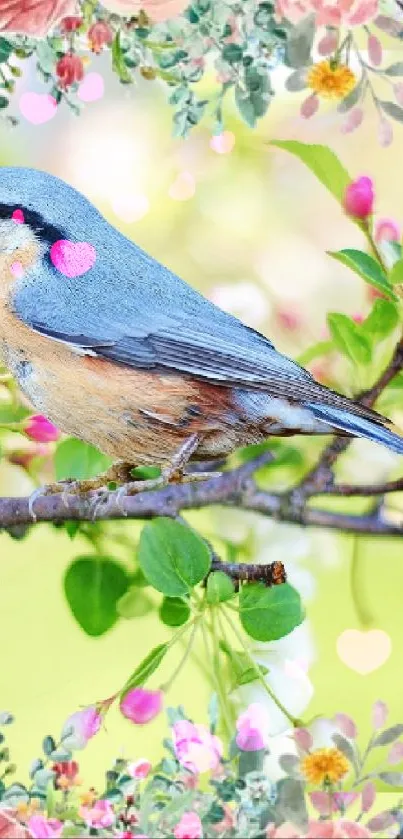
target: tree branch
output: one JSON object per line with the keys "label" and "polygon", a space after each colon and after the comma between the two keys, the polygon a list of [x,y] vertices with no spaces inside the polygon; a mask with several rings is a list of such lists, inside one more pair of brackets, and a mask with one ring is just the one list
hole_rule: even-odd
{"label": "tree branch", "polygon": [[[269,492],[259,488],[253,477],[254,473],[273,459],[272,452],[267,452],[237,468],[200,482],[172,484],[158,490],[146,491],[120,498],[118,504],[116,493],[104,491],[104,503],[100,503],[98,493],[74,494],[65,497],[60,493],[38,496],[35,501],[35,522],[30,512],[29,498],[0,498],[0,528],[9,530],[13,535],[21,535],[26,528],[37,522],[49,522],[57,525],[67,521],[102,521],[122,519],[149,519],[159,516],[178,518],[183,511],[215,505],[233,507],[260,513],[276,520],[307,526],[323,527],[349,533],[396,536],[403,536],[403,524],[388,520],[383,514],[381,504],[367,514],[349,514],[308,506],[307,501],[315,495],[346,497],[358,496],[370,497],[403,490],[403,478],[377,485],[358,486],[335,483],[332,468],[340,454],[346,450],[352,438],[335,438],[325,449],[316,465],[296,487],[284,493]],[[389,365],[372,388],[361,394],[360,401],[371,407],[382,391],[403,367],[403,339],[398,344]]]}

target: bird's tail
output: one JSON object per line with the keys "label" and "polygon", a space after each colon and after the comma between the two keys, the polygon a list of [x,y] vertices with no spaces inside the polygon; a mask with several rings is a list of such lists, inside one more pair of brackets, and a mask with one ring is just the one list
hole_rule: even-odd
{"label": "bird's tail", "polygon": [[340,430],[355,437],[360,437],[368,439],[383,445],[396,453],[403,454],[403,431],[386,418],[359,403],[355,403],[340,396],[337,405],[318,402],[306,403],[306,407],[310,409],[315,418],[330,425],[335,429]]}

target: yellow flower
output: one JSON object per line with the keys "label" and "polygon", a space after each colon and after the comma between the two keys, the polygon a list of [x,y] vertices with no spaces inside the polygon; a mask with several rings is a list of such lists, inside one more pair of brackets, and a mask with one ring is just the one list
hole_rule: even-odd
{"label": "yellow flower", "polygon": [[354,74],[347,65],[335,64],[326,60],[312,66],[307,77],[307,86],[323,97],[341,99],[345,98],[354,88],[356,84],[356,78]]}
{"label": "yellow flower", "polygon": [[319,749],[308,755],[301,761],[301,770],[309,782],[316,785],[320,785],[325,782],[333,784],[341,780],[344,775],[349,771],[349,762],[341,751],[336,748],[324,748]]}

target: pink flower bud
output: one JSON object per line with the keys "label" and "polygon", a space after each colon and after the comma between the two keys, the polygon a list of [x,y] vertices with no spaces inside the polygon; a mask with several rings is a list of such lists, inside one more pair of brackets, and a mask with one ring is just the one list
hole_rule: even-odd
{"label": "pink flower bud", "polygon": [[240,715],[236,723],[237,733],[236,738],[236,742],[239,748],[244,751],[256,751],[265,748],[270,727],[270,718],[266,709],[261,703],[253,703],[248,706],[245,712]]}
{"label": "pink flower bud", "polygon": [[321,39],[318,45],[318,51],[320,55],[325,57],[332,54],[336,50],[338,43],[338,34],[337,30],[329,30]]}
{"label": "pink flower bud", "polygon": [[57,839],[60,837],[63,830],[63,823],[56,819],[48,819],[43,815],[38,813],[31,816],[28,822],[28,828],[33,839]]}
{"label": "pink flower bud", "polygon": [[185,719],[179,721],[172,726],[172,736],[175,753],[178,760],[182,766],[195,775],[209,771],[215,772],[219,768],[223,751],[223,746],[221,741],[217,736],[212,734],[204,725],[199,724],[195,724]]}
{"label": "pink flower bud", "polygon": [[341,132],[344,134],[350,133],[357,129],[362,122],[364,117],[364,113],[361,107],[355,107],[348,113],[346,118],[341,126]]}
{"label": "pink flower bud", "polygon": [[63,745],[72,750],[77,750],[85,748],[89,740],[99,731],[102,720],[102,716],[95,706],[89,706],[81,710],[76,712],[69,717],[65,722],[62,729],[62,735]]}
{"label": "pink flower bud", "polygon": [[101,799],[100,801],[95,801],[92,807],[84,806],[84,805],[80,807],[79,813],[81,817],[86,823],[89,828],[98,830],[102,830],[112,826],[116,820],[116,817],[111,802],[105,799]]}
{"label": "pink flower bud", "polygon": [[383,118],[379,121],[378,132],[378,141],[380,146],[385,148],[391,145],[393,141],[393,128],[390,122]]}
{"label": "pink flower bud", "polygon": [[383,701],[379,700],[374,703],[372,710],[372,724],[374,729],[377,730],[383,728],[387,720],[388,714],[388,707]]}
{"label": "pink flower bud", "polygon": [[368,812],[371,808],[375,800],[376,796],[376,789],[373,783],[369,782],[363,787],[361,795],[361,808],[363,812]]}
{"label": "pink flower bud", "polygon": [[370,34],[368,38],[368,52],[369,58],[373,66],[379,66],[382,61],[382,46],[380,41],[374,34]]}
{"label": "pink flower bud", "polygon": [[163,704],[163,695],[162,691],[153,691],[147,690],[141,687],[137,687],[127,692],[120,703],[120,709],[123,715],[137,725],[143,725],[149,722],[153,719],[161,712]]}
{"label": "pink flower bud", "polygon": [[400,229],[397,223],[392,219],[384,218],[378,220],[375,226],[375,230],[374,237],[376,242],[387,241],[400,241]]}
{"label": "pink flower bud", "polygon": [[399,741],[394,743],[389,751],[387,759],[389,764],[394,765],[400,763],[403,759],[403,742]]}
{"label": "pink flower bud", "polygon": [[149,774],[151,770],[152,766],[151,762],[144,758],[127,765],[127,773],[132,777],[136,779],[142,779],[146,778]]}
{"label": "pink flower bud", "polygon": [[311,734],[308,729],[302,728],[296,728],[293,733],[293,738],[294,740],[300,748],[306,751],[309,751],[313,744],[313,739]]}
{"label": "pink flower bud", "polygon": [[372,214],[373,210],[374,196],[373,183],[370,177],[362,176],[349,184],[345,191],[343,203],[347,213],[353,217],[364,220]]}
{"label": "pink flower bud", "polygon": [[179,822],[174,829],[174,834],[175,839],[202,839],[203,833],[202,823],[197,813],[193,812],[184,812]]}
{"label": "pink flower bud", "polygon": [[[353,720],[347,715],[343,713],[339,713],[335,715],[334,721],[337,726],[344,736],[353,739],[357,736],[357,728]],[[362,323],[363,319],[362,315],[357,315],[353,318],[356,323]]]}
{"label": "pink flower bud", "polygon": [[81,81],[84,77],[84,66],[81,57],[72,53],[68,53],[59,59],[56,65],[56,74],[58,78],[59,84],[62,89],[66,90],[73,84]]}
{"label": "pink flower bud", "polygon": [[310,118],[315,114],[318,109],[319,105],[319,99],[316,93],[313,93],[305,99],[301,106],[300,112],[302,117],[306,119]]}
{"label": "pink flower bud", "polygon": [[74,32],[79,29],[83,22],[82,18],[78,16],[65,16],[61,21],[59,25],[62,33],[65,34]]}
{"label": "pink flower bud", "polygon": [[60,432],[53,423],[52,423],[42,415],[33,415],[27,419],[24,429],[27,436],[34,441],[43,443],[57,441],[60,436]]}
{"label": "pink flower bud", "polygon": [[90,47],[92,51],[99,54],[102,50],[103,46],[111,43],[113,39],[113,31],[106,21],[99,20],[92,25],[88,31],[88,36]]}

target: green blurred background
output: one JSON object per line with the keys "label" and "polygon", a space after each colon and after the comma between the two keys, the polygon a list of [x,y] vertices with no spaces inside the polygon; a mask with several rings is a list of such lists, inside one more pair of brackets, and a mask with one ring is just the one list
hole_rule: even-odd
{"label": "green blurred background", "polygon": [[[280,349],[295,357],[326,334],[326,312],[336,310],[359,315],[370,309],[368,293],[358,278],[326,256],[326,251],[361,245],[360,235],[331,198],[297,160],[269,146],[269,140],[291,138],[328,144],[338,153],[353,176],[368,174],[376,180],[376,213],[403,219],[402,129],[397,128],[393,147],[381,150],[376,141],[376,121],[370,113],[357,133],[346,137],[339,132],[340,118],[329,110],[307,122],[298,117],[298,96],[279,96],[255,131],[246,128],[229,107],[224,154],[211,147],[210,125],[199,126],[187,141],[171,139],[171,113],[162,88],[156,83],[143,82],[132,89],[120,87],[99,58],[89,68],[104,73],[107,93],[101,101],[88,105],[79,119],[64,108],[48,125],[32,126],[23,119],[17,128],[0,128],[1,164],[35,166],[60,176],[87,195],[115,226],[205,294],[272,338]],[[357,564],[353,589],[351,570],[354,539],[333,534],[303,532],[297,527],[263,524],[257,517],[204,512],[191,518],[213,533],[226,528],[230,536],[250,539],[250,554],[264,560],[285,559],[291,576],[305,598],[310,630],[299,653],[298,642],[287,656],[308,672],[314,688],[306,715],[342,711],[355,717],[364,736],[369,730],[370,705],[380,697],[390,705],[392,721],[403,721],[403,701],[400,668],[403,635],[402,608],[403,560],[401,539],[357,539]],[[170,634],[153,615],[121,623],[106,636],[97,640],[87,638],[73,620],[62,594],[62,575],[70,559],[88,551],[88,546],[41,524],[25,542],[0,535],[1,567],[0,607],[2,634],[2,706],[15,714],[18,724],[9,730],[14,761],[26,765],[40,750],[41,737],[48,732],[57,735],[64,719],[78,707],[106,697],[119,687],[149,648]],[[113,709],[107,717],[106,731],[93,740],[81,759],[81,775],[95,780],[119,750],[133,757],[157,757],[166,725],[163,716],[144,729],[134,728]],[[392,650],[386,662],[365,676],[346,666],[337,655],[337,639],[344,630],[376,628],[389,635]],[[396,458],[374,445],[354,442],[343,472],[364,481],[399,473]],[[194,719],[205,720],[209,689],[194,659],[175,684],[169,698],[171,704],[183,702]],[[21,467],[0,463],[0,492],[5,495],[24,495],[33,488]],[[347,366],[334,375],[351,393],[362,385]],[[39,83],[27,74],[18,90],[41,90]],[[137,535],[140,526],[125,523],[118,526]],[[282,699],[292,698],[292,678]],[[319,363],[311,367],[319,376],[325,371]],[[372,640],[362,636],[371,657]]]}

